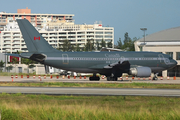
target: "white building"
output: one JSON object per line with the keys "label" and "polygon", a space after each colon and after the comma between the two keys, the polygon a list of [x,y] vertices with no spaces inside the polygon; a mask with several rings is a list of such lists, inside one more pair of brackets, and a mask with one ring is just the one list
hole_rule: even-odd
{"label": "white building", "polygon": [[0,51],[1,53],[10,52],[10,53],[17,52],[17,50],[22,52],[26,52],[27,50],[26,45],[22,37],[21,33],[17,24],[16,19],[23,19],[25,18],[29,20],[36,28],[49,43],[51,45],[55,48],[61,48],[61,44],[62,45],[64,40],[69,40],[73,46],[77,44],[80,46],[78,47],[84,47],[88,40],[94,40],[94,43],[99,42],[103,39],[106,43],[111,42],[114,44],[114,28],[112,27],[103,27],[102,24],[96,22],[96,23],[90,25],[84,24],[80,25],[74,24],[74,21],[72,17],[75,15],[71,14],[32,14],[30,9],[26,8],[27,9],[18,9],[18,13],[7,13],[1,12],[0,15]]}

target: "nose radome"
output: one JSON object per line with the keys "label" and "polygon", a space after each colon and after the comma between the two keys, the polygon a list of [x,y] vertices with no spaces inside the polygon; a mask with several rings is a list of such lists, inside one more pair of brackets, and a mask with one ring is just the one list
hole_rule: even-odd
{"label": "nose radome", "polygon": [[177,61],[175,60],[173,60],[172,63],[173,63],[173,67],[177,65]]}
{"label": "nose radome", "polygon": [[174,65],[177,65],[177,61],[175,59],[174,61]]}

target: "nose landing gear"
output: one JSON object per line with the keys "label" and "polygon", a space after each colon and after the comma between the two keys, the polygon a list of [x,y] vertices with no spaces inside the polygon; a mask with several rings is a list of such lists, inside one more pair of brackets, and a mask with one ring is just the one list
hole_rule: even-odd
{"label": "nose landing gear", "polygon": [[158,76],[157,78],[158,73],[154,73],[153,81],[154,80],[158,80]]}

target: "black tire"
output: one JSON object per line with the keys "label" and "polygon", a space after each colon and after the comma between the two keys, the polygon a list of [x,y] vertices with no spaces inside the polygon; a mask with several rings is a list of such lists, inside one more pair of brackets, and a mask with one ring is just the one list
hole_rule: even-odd
{"label": "black tire", "polygon": [[115,80],[113,81],[117,81],[117,77],[112,78]]}
{"label": "black tire", "polygon": [[107,81],[111,81],[111,77],[109,76],[107,76]]}
{"label": "black tire", "polygon": [[117,81],[117,77],[112,77],[108,76],[107,79],[107,81]]}

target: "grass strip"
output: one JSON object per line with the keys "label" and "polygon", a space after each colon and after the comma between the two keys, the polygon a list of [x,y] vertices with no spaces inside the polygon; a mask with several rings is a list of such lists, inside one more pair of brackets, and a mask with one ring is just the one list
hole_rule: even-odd
{"label": "grass strip", "polygon": [[101,119],[106,120],[112,119],[113,120],[120,119],[118,120],[141,119],[152,119],[157,120],[161,119],[166,120],[180,119],[180,113],[179,115],[180,107],[180,98],[172,97],[152,97],[130,96],[61,96],[39,95],[26,95],[18,93],[19,94],[10,94],[2,93],[0,96],[0,107],[2,119],[15,120],[13,119],[24,120],[55,120],[60,119],[64,120],[69,119],[83,120],[81,119],[92,120],[97,120]]}

